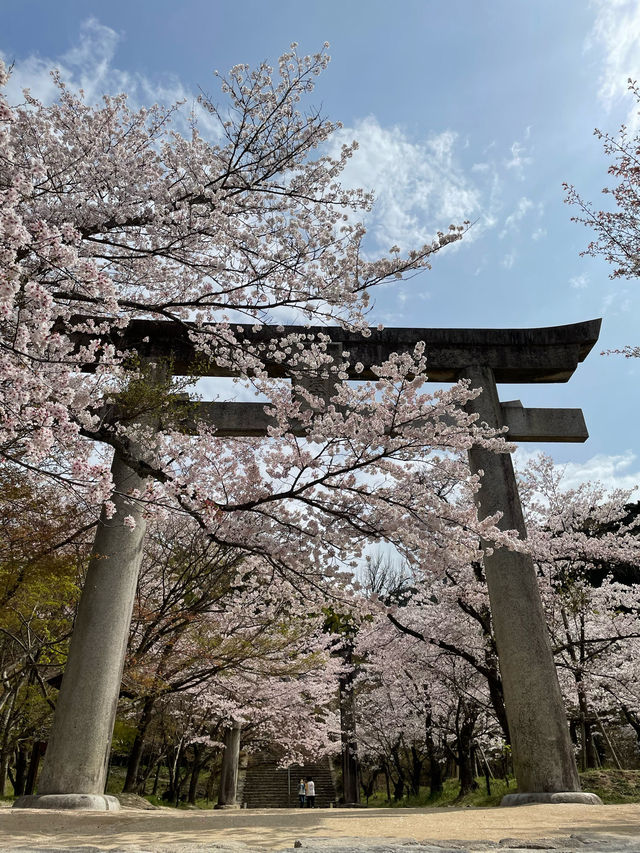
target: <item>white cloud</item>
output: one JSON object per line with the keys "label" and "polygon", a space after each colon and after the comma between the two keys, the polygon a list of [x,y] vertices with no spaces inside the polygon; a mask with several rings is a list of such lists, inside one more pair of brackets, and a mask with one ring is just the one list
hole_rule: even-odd
{"label": "white cloud", "polygon": [[28,88],[35,97],[47,104],[56,98],[57,89],[51,78],[51,69],[57,68],[65,82],[73,89],[83,88],[88,102],[96,101],[104,92],[112,93],[129,90],[132,84],[131,75],[113,68],[112,63],[119,40],[118,32],[90,17],[81,24],[77,43],[66,53],[58,57],[50,58],[32,54],[25,58],[16,60],[7,90],[10,101],[17,102],[21,100],[23,88]]}
{"label": "white cloud", "polygon": [[368,228],[380,248],[387,249],[395,243],[404,248],[430,241],[437,230],[446,230],[450,224],[459,224],[466,220],[479,220],[466,239],[474,239],[487,225],[487,212],[490,208],[485,188],[471,179],[457,159],[458,135],[450,130],[435,134],[423,142],[411,142],[399,127],[384,128],[373,115],[341,130],[332,139],[331,150],[335,155],[343,144],[356,138],[360,146],[345,169],[341,181],[345,185],[373,190],[376,197],[375,208],[367,219]]}
{"label": "white cloud", "polygon": [[628,288],[624,288],[617,290],[613,290],[603,296],[601,309],[602,313],[612,317],[628,314],[631,308],[633,303],[632,299],[634,295]]}
{"label": "white cloud", "polygon": [[517,231],[518,225],[527,214],[534,206],[533,202],[528,198],[523,196],[519,200],[514,211],[505,219],[503,229],[498,236],[503,239],[510,231]]}
{"label": "white cloud", "polygon": [[589,276],[584,273],[574,276],[569,279],[569,284],[572,289],[580,290],[588,288],[589,280]]}
{"label": "white cloud", "polygon": [[[472,242],[487,228],[493,227],[497,220],[495,208],[499,200],[499,182],[494,165],[489,164],[473,178],[460,164],[458,154],[465,146],[453,130],[448,129],[414,144],[399,127],[383,128],[374,116],[358,121],[354,127],[341,129],[332,139],[332,153],[337,154],[342,144],[356,138],[360,146],[343,175],[344,185],[374,189],[377,199],[375,209],[367,218],[368,229],[376,244],[375,252],[386,251],[395,243],[405,249],[430,242],[438,231],[468,220],[476,222],[464,242]],[[121,34],[92,17],[81,23],[76,44],[62,56],[44,57],[33,54],[16,60],[8,90],[9,102],[22,102],[22,89],[28,87],[33,95],[44,103],[52,103],[59,94],[49,72],[58,67],[62,78],[71,90],[83,89],[88,103],[95,103],[104,94],[127,92],[130,105],[134,108],[158,102],[168,105],[184,100],[184,109],[173,118],[177,131],[187,132],[189,112],[195,107],[201,131],[210,137],[218,135],[218,127],[209,114],[197,108],[195,94],[177,78],[170,75],[152,78],[117,68],[117,53]],[[0,53],[8,63],[12,58]]]}
{"label": "white cloud", "polygon": [[506,270],[511,269],[514,265],[517,255],[515,251],[512,251],[504,256],[501,262],[501,266],[503,266]]}
{"label": "white cloud", "polygon": [[[511,157],[505,161],[505,168],[513,171],[519,179],[524,180],[524,167],[532,163],[532,158],[524,153],[528,150],[523,144],[515,140],[511,147],[510,151]],[[525,132],[525,138],[528,139],[530,132],[530,125]]]}
{"label": "white cloud", "polygon": [[[598,454],[582,462],[555,463],[563,470],[563,486],[568,489],[573,489],[585,482],[600,483],[609,490],[618,489],[633,490],[632,500],[637,500],[640,496],[640,464],[637,456],[630,449],[619,455]],[[514,455],[514,461],[518,469],[523,470],[531,460],[539,454],[537,450],[518,447]]]}
{"label": "white cloud", "polygon": [[[426,139],[414,141],[399,126],[383,127],[373,115],[337,132],[331,142],[331,152],[337,154],[342,144],[357,138],[360,147],[348,164],[342,178],[344,185],[374,190],[376,203],[366,222],[374,252],[386,251],[395,244],[406,250],[430,242],[437,231],[470,220],[474,224],[463,241],[450,249],[470,244],[502,221],[504,174],[520,173],[529,160],[522,143],[514,142],[507,157],[498,153],[495,143],[490,144],[474,165],[471,153],[465,153],[469,165],[463,162],[463,152],[473,144],[461,139],[453,128],[435,132]],[[29,87],[33,95],[48,104],[58,96],[49,72],[57,67],[71,90],[82,88],[89,103],[95,103],[104,93],[115,94],[126,90],[132,108],[159,102],[167,105],[184,100],[186,105],[174,119],[174,125],[179,132],[188,132],[189,112],[196,104],[196,94],[178,78],[168,75],[153,78],[118,68],[117,54],[122,35],[91,16],[80,25],[76,44],[62,56],[44,57],[34,54],[17,59],[9,88],[9,102],[18,103],[22,100],[22,87]],[[220,130],[209,114],[196,107],[198,122],[203,133],[215,138]],[[526,211],[529,200],[521,198],[518,209],[504,223],[510,228]],[[511,265],[514,259],[507,257],[504,263]],[[523,134],[526,141],[529,135],[528,127]]]}
{"label": "white cloud", "polygon": [[545,228],[539,227],[532,233],[531,238],[532,240],[537,241],[544,238],[547,234],[547,230]]}
{"label": "white cloud", "polygon": [[[598,95],[604,107],[609,110],[613,104],[627,95],[629,78],[636,80],[640,78],[640,4],[635,0],[592,0],[592,7],[597,11],[594,25],[585,45],[586,50],[600,49],[603,53],[603,66],[600,78]],[[634,129],[638,126],[637,105],[634,104],[629,113],[626,124]]]}
{"label": "white cloud", "polygon": [[[118,68],[114,63],[121,35],[91,16],[81,24],[76,44],[68,52],[56,57],[43,57],[35,54],[16,59],[7,88],[7,96],[10,103],[16,104],[23,101],[22,90],[27,87],[34,97],[46,104],[53,102],[59,93],[51,77],[51,69],[58,69],[62,79],[71,90],[83,89],[87,103],[95,103],[105,94],[127,93],[130,105],[134,108],[158,103],[170,105],[179,101],[185,101],[185,109],[173,117],[178,130],[188,130],[189,111],[194,108],[202,132],[215,136],[219,133],[218,127],[207,112],[197,107],[197,95],[184,86],[175,75],[166,75],[161,79],[152,79],[137,73],[130,73]],[[9,65],[14,59],[0,50],[0,57]]]}

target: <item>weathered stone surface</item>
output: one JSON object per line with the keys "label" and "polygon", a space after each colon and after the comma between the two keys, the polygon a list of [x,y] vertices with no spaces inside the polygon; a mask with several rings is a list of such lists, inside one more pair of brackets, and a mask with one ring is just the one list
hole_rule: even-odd
{"label": "weathered stone surface", "polygon": [[526,408],[518,401],[501,403],[502,418],[504,425],[508,427],[507,440],[517,442],[537,442],[541,441],[556,442],[583,442],[587,440],[588,434],[582,410],[574,408]]}
{"label": "weathered stone surface", "polygon": [[[562,697],[555,668],[534,566],[530,555],[501,548],[487,549],[484,558],[484,566],[503,684],[505,705],[511,739],[514,769],[519,790],[535,792],[555,792],[580,791],[580,785]],[[526,539],[526,530],[511,458],[508,454],[497,454],[475,445],[468,451],[472,473],[483,472],[477,497],[480,517],[485,518],[501,512],[499,526],[504,530],[515,530]],[[474,388],[483,388],[482,393],[467,404],[467,411],[479,415],[479,420],[495,428],[503,427],[502,412],[493,371],[485,365],[471,364],[462,372]]]}
{"label": "weathered stone surface", "polygon": [[[75,624],[74,631],[38,789],[40,795],[71,795],[63,805],[49,806],[40,798],[38,808],[105,808],[99,803],[114,801],[108,809],[119,808],[117,799],[102,797],[105,785],[111,741],[141,556],[145,525],[140,505],[124,497],[134,489],[144,492],[144,482],[116,456],[112,465],[112,474],[116,491],[113,498],[118,513],[111,519],[101,518]],[[132,531],[123,525],[125,516],[132,516],[137,524]],[[35,807],[22,798],[14,803],[14,808]]]}
{"label": "weathered stone surface", "polygon": [[[501,403],[503,424],[508,427],[507,440],[517,442],[539,441],[560,442],[584,442],[589,436],[581,409],[526,408],[514,403]],[[263,437],[268,435],[269,429],[277,425],[276,421],[265,412],[265,404],[250,402],[205,402],[195,403],[188,402],[185,409],[185,418],[179,422],[185,432],[196,432],[198,420],[215,428],[218,437]],[[303,436],[308,428],[292,420],[289,425],[292,434]],[[106,412],[107,416],[114,414]]]}
{"label": "weathered stone surface", "polygon": [[501,806],[513,806],[539,803],[543,804],[576,803],[588,805],[603,805],[602,801],[596,794],[579,791],[567,791],[569,792],[535,793],[518,793],[506,795],[501,799]]}
{"label": "weathered stone surface", "polygon": [[120,803],[115,796],[99,794],[90,794],[65,793],[61,794],[43,794],[27,795],[19,798],[13,803],[13,808],[50,809],[63,810],[116,811],[120,809]]}
{"label": "weathered stone surface", "polygon": [[241,807],[237,801],[237,789],[241,735],[241,723],[235,722],[225,732],[223,738],[225,746],[223,757],[220,777],[218,803],[215,808],[220,809],[235,809]]}
{"label": "weathered stone surface", "polygon": [[[470,364],[484,364],[494,370],[497,381],[501,383],[552,382],[566,382],[597,341],[601,323],[600,319],[568,325],[529,329],[436,329],[398,328],[372,329],[369,338],[337,327],[265,326],[254,332],[251,326],[243,326],[241,336],[250,344],[265,343],[288,334],[325,335],[349,353],[349,379],[377,379],[370,368],[387,360],[390,354],[412,352],[417,343],[424,341],[430,380],[439,382],[456,381],[460,370]],[[116,330],[104,338],[122,348],[134,348],[141,357],[153,360],[171,358],[174,374],[192,374],[197,356],[186,329],[168,321],[133,319],[124,331]],[[228,370],[211,363],[203,365],[200,358],[198,365],[199,375],[222,376],[234,375]],[[287,375],[285,365],[275,362],[268,365],[269,375],[276,377]],[[88,336],[76,335],[79,345],[87,344]],[[359,361],[365,370],[358,374],[353,366]]]}
{"label": "weathered stone surface", "polygon": [[153,804],[148,800],[138,794],[128,793],[118,793],[114,795],[118,800],[122,807],[128,809],[141,809],[147,811],[160,811],[161,807]]}

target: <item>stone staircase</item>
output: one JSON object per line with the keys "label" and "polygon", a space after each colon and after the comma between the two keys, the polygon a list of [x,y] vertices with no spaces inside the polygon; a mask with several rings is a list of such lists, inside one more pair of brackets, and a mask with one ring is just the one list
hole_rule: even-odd
{"label": "stone staircase", "polygon": [[241,800],[244,807],[257,809],[274,808],[294,808],[299,806],[298,787],[300,778],[312,778],[315,783],[316,796],[315,808],[327,808],[336,803],[336,790],[329,761],[318,764],[295,765],[288,769],[280,768],[273,757],[266,755],[253,755],[249,758],[243,781]]}

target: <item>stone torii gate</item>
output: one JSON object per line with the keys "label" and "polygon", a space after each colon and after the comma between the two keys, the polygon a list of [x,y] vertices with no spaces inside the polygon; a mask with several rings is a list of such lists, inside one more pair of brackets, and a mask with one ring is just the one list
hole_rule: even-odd
{"label": "stone torii gate", "polygon": [[[101,517],[77,617],[37,795],[21,796],[13,806],[20,808],[118,809],[118,799],[104,795],[110,747],[144,538],[144,523],[139,506],[125,496],[145,483],[115,455],[112,468],[118,514],[111,520]],[[524,408],[519,401],[500,402],[496,384],[567,382],[598,340],[600,319],[577,324],[537,329],[382,329],[366,337],[334,327],[238,327],[248,344],[265,343],[292,333],[329,336],[329,349],[338,359],[343,349],[349,353],[348,379],[376,379],[370,368],[386,360],[393,353],[412,352],[417,342],[424,341],[430,381],[453,382],[464,378],[483,391],[467,408],[491,427],[507,427],[509,441],[584,442],[588,436],[581,409]],[[594,794],[582,794],[531,556],[497,548],[484,561],[519,793],[503,798],[504,805],[525,802],[600,802]],[[471,470],[484,472],[478,498],[480,517],[502,512],[500,527],[526,533],[511,457],[474,446],[469,452]],[[190,375],[197,355],[186,331],[166,321],[135,320],[109,338],[119,349],[135,350],[143,360],[170,360],[174,375]],[[266,436],[272,422],[261,403],[199,403],[197,417],[215,424],[218,436]],[[286,365],[274,362],[266,366],[270,377],[287,377]],[[210,363],[199,375],[230,376],[229,371]],[[122,518],[132,514],[137,521],[134,532],[123,527]],[[353,366],[360,361],[365,369],[357,374]]]}

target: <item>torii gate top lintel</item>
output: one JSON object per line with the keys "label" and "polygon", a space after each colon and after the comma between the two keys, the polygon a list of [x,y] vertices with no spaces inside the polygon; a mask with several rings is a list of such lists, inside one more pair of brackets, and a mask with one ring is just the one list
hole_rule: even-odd
{"label": "torii gate top lintel", "polygon": [[[439,382],[455,382],[470,364],[479,364],[491,368],[498,383],[566,382],[595,345],[599,335],[601,320],[595,319],[579,323],[541,328],[505,329],[459,328],[448,329],[396,328],[373,329],[367,338],[359,332],[345,330],[337,326],[314,327],[265,325],[255,328],[248,325],[232,324],[240,338],[254,344],[266,342],[292,334],[327,336],[349,354],[349,379],[374,379],[370,367],[386,360],[390,354],[412,351],[418,342],[425,341],[429,380]],[[133,319],[122,333],[115,332],[108,338],[119,347],[135,349],[144,358],[171,358],[175,375],[191,373],[196,357],[195,349],[189,338],[188,324],[181,328],[170,321]],[[213,363],[197,368],[200,375],[227,376],[229,372]],[[287,375],[286,366],[275,362],[268,365],[269,374],[275,377]],[[353,366],[360,361],[365,370],[357,374]],[[203,326],[202,331],[208,334],[215,331],[215,326]]]}

